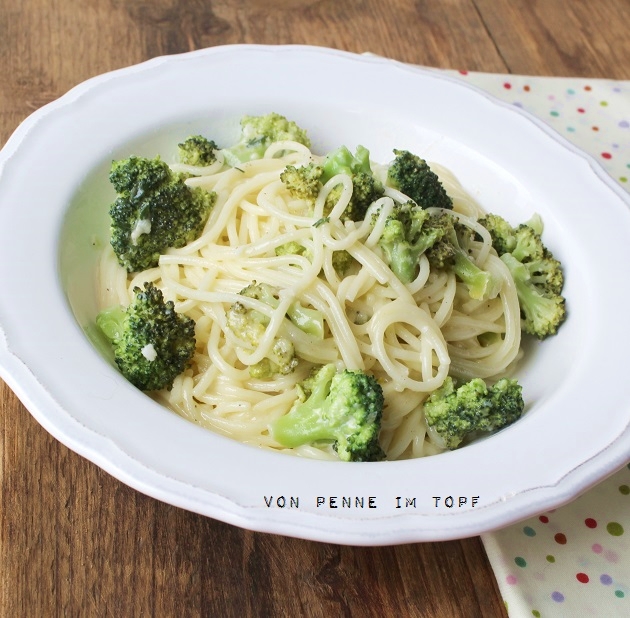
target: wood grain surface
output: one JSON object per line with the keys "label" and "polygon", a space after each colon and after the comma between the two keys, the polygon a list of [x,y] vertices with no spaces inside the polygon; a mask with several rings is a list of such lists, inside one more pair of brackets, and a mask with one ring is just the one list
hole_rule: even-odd
{"label": "wood grain surface", "polygon": [[[36,423],[6,384],[0,382],[0,617],[97,616],[405,616],[457,618],[506,616],[497,586],[479,539],[375,548],[359,548],[309,542],[246,531],[166,505],[134,491],[61,445]],[[371,52],[422,65],[489,72],[630,79],[629,0],[443,0],[188,0],[0,0],[0,146],[27,115],[89,77],[158,56],[229,43],[300,43]]]}

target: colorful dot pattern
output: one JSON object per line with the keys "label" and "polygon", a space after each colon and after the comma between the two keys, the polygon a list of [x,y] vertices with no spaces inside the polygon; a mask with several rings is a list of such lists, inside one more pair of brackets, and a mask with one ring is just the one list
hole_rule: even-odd
{"label": "colorful dot pattern", "polygon": [[[510,618],[582,616],[630,617],[630,463],[620,471],[568,505],[499,531],[481,536],[507,608]],[[630,81],[505,75],[449,71],[461,79],[489,92],[498,98],[534,114],[579,148],[586,152],[626,190],[630,192]]]}
{"label": "colorful dot pattern", "polygon": [[536,115],[576,145],[593,156],[607,172],[630,192],[630,81],[620,81],[597,79],[535,77],[478,73],[465,71],[449,71],[462,79],[488,91],[496,97]]}
{"label": "colorful dot pattern", "polygon": [[610,618],[630,616],[630,463],[614,475],[568,505],[499,531],[483,535],[482,539],[495,574],[510,617],[603,616]]}

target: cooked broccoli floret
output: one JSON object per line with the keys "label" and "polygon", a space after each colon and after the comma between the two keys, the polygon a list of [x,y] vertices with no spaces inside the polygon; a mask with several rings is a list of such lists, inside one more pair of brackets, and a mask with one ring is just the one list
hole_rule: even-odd
{"label": "cooked broccoli floret", "polygon": [[[371,168],[368,150],[362,146],[358,146],[354,156],[347,147],[343,146],[328,154],[322,164],[323,172],[320,180],[324,184],[334,176],[340,174],[346,174],[352,179],[353,191],[348,205],[340,218],[343,220],[362,221],[365,217],[368,207],[375,201],[384,195],[384,189],[382,183],[375,177]],[[324,214],[328,215],[338,201],[343,189],[342,185],[338,185],[332,189],[327,198],[324,207]]]}
{"label": "cooked broccoli floret", "polygon": [[445,234],[445,227],[440,225],[436,226],[427,211],[410,201],[404,204],[396,203],[386,220],[379,243],[388,264],[396,276],[404,283],[408,283],[414,280],[417,275],[419,257]]}
{"label": "cooked broccoli floret", "polygon": [[284,244],[280,245],[275,248],[275,253],[277,256],[290,255],[303,255],[307,254],[307,250],[305,246],[295,241],[291,241]]}
{"label": "cooked broccoli floret", "polygon": [[[275,339],[269,355],[257,363],[249,366],[250,376],[260,379],[268,379],[277,374],[285,375],[291,373],[297,367],[298,361],[295,355],[294,345],[288,337],[280,336]],[[257,346],[264,335],[269,319],[266,315],[248,308],[240,302],[235,302],[227,312],[227,325],[236,336],[253,347]]]}
{"label": "cooked broccoli floret", "polygon": [[[249,308],[240,302],[236,302],[229,309],[226,314],[228,328],[239,338],[255,349],[263,337],[270,320],[268,316],[256,310]],[[268,379],[277,374],[285,375],[294,371],[298,364],[293,343],[287,336],[279,335],[275,339],[269,355],[257,363],[249,366],[250,376],[261,379]],[[241,295],[259,299],[273,306],[277,306],[277,299],[269,289],[269,293],[261,286],[252,285],[241,291]],[[270,298],[274,302],[268,302]]]}
{"label": "cooked broccoli floret", "polygon": [[528,224],[521,224],[514,228],[499,215],[489,214],[479,221],[490,232],[493,246],[502,260],[508,267],[515,282],[521,313],[523,330],[527,333],[543,339],[556,333],[566,317],[566,302],[562,294],[564,279],[561,264],[543,243],[540,233]]}
{"label": "cooked broccoli floret", "polygon": [[499,256],[505,253],[512,251],[516,246],[516,239],[514,234],[515,230],[505,219],[498,215],[490,213],[479,219],[478,223],[487,229],[491,236],[493,246]]}
{"label": "cooked broccoli floret", "polygon": [[216,153],[218,147],[215,142],[208,139],[200,135],[189,136],[184,142],[178,144],[179,159],[181,163],[194,166],[208,166],[212,164],[217,160]]}
{"label": "cooked broccoli floret", "polygon": [[338,276],[342,278],[345,277],[348,272],[356,262],[355,258],[346,250],[339,250],[337,251],[333,251],[332,256],[332,265]]}
{"label": "cooked broccoli floret", "polygon": [[306,200],[312,204],[317,198],[322,187],[321,178],[324,171],[322,167],[313,163],[307,165],[298,167],[291,165],[287,166],[280,176],[281,180],[291,195],[296,198]]}
{"label": "cooked broccoli floret", "polygon": [[[340,217],[342,221],[350,220],[355,221],[362,221],[365,217],[369,206],[383,195],[382,184],[374,177],[361,172],[353,176],[353,193],[347,206]],[[343,190],[343,186],[339,184],[332,188],[327,197],[324,207],[324,214],[329,214],[337,203]]]}
{"label": "cooked broccoli floret", "polygon": [[[240,302],[235,302],[227,312],[227,325],[235,335],[253,347],[257,347],[264,334],[270,320],[268,316],[258,311],[249,308]],[[276,374],[286,375],[294,370],[298,363],[292,341],[288,336],[278,335],[274,342],[270,356],[250,367],[250,375],[263,379],[271,377]],[[304,307],[298,302],[293,302],[287,310],[287,316],[292,323],[306,333],[318,339],[323,338],[324,332],[323,316],[319,311]],[[278,290],[273,286],[262,283],[253,283],[241,291],[240,295],[258,300],[274,308],[279,305]]]}
{"label": "cooked broccoli floret", "polygon": [[452,200],[444,188],[438,177],[430,168],[425,160],[405,150],[394,150],[395,158],[388,169],[387,182],[391,187],[400,191],[415,202],[422,208],[437,207],[448,209],[453,207]]}
{"label": "cooked broccoli floret", "polygon": [[342,173],[351,176],[360,173],[371,175],[373,174],[369,156],[369,150],[363,146],[359,145],[356,149],[354,156],[346,146],[342,146],[331,152],[327,155],[322,165],[324,172],[324,183],[335,175]]}
{"label": "cooked broccoli floret", "polygon": [[127,159],[113,162],[109,178],[119,196],[110,207],[111,225],[111,244],[120,264],[130,272],[140,271],[156,266],[160,255],[171,247],[182,247],[196,239],[201,233],[216,199],[216,194],[200,188],[189,188],[184,181],[184,175],[174,173],[159,157],[152,159],[133,156]]}
{"label": "cooked broccoli floret", "polygon": [[241,135],[239,141],[233,146],[223,150],[226,162],[234,167],[241,163],[262,158],[270,145],[275,142],[288,140],[297,142],[310,148],[310,141],[305,130],[299,127],[296,123],[277,113],[272,113],[260,116],[244,116],[241,120]]}
{"label": "cooked broccoli floret", "polygon": [[192,359],[195,349],[195,322],[190,318],[175,311],[173,302],[164,300],[161,290],[152,283],[146,282],[143,289],[136,286],[134,290],[134,298],[127,308],[117,306],[104,310],[97,316],[96,323],[112,344],[116,363],[124,376],[139,389],[149,391],[166,388],[170,389],[176,377],[184,371]]}
{"label": "cooked broccoli floret", "polygon": [[515,282],[521,313],[523,330],[527,333],[535,336],[540,339],[556,334],[560,326],[566,318],[566,307],[565,298],[559,294],[551,287],[536,283],[536,279],[544,279],[546,274],[539,272],[534,278],[531,273],[528,262],[520,262],[509,252],[500,257],[510,270]]}
{"label": "cooked broccoli floret", "polygon": [[[306,200],[309,204],[314,204],[324,184],[333,177],[339,174],[344,174],[352,178],[353,190],[352,195],[348,205],[340,218],[344,220],[360,221],[364,219],[367,210],[370,205],[384,194],[382,183],[374,176],[370,165],[369,152],[365,147],[359,145],[354,156],[347,147],[343,146],[327,155],[321,164],[312,163],[299,167],[288,165],[281,175],[281,179],[289,192],[293,197]],[[328,194],[324,207],[324,215],[328,216],[338,201],[343,190],[343,185],[336,185]]]}
{"label": "cooked broccoli floret", "polygon": [[[304,332],[317,338],[321,338],[324,332],[323,315],[317,310],[304,307],[297,301],[291,304],[287,311],[287,315],[291,321],[293,323]],[[241,295],[259,300],[274,308],[279,305],[278,290],[270,285],[262,283],[253,283],[241,291]]]}
{"label": "cooked broccoli floret", "polygon": [[384,402],[382,389],[374,377],[361,371],[345,370],[338,374],[333,364],[324,366],[303,384],[301,394],[288,413],[273,423],[271,430],[273,436],[282,446],[291,447],[322,442],[331,442],[341,461],[378,461],[385,457],[378,441]]}
{"label": "cooked broccoli floret", "polygon": [[[339,276],[343,278],[356,261],[348,251],[344,250],[340,250],[332,252],[332,263],[333,267]],[[309,258],[310,254],[306,247],[295,241],[291,241],[275,248],[276,256],[289,255],[301,255]]]}
{"label": "cooked broccoli floret", "polygon": [[426,254],[432,268],[451,271],[467,286],[469,294],[473,299],[480,300],[493,297],[497,292],[500,283],[493,274],[478,267],[471,258],[466,249],[472,237],[471,229],[457,221],[455,217],[446,211],[442,211],[435,215],[431,215],[424,225],[427,233],[431,230],[438,235],[438,239],[427,249]]}
{"label": "cooked broccoli floret", "polygon": [[490,387],[480,378],[475,378],[458,386],[451,377],[447,377],[442,386],[431,394],[424,404],[424,411],[430,437],[434,443],[443,448],[455,449],[467,438],[476,433],[486,433],[495,431],[511,424],[521,417],[524,409],[521,387],[515,379],[501,378],[494,386]]}

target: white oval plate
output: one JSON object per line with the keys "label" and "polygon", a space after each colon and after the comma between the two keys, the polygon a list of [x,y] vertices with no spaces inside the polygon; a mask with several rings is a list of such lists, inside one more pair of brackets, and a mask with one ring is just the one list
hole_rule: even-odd
{"label": "white oval plate", "polygon": [[[630,456],[630,381],[624,378],[630,330],[625,314],[630,298],[618,264],[630,264],[630,216],[628,196],[589,158],[531,116],[441,74],[383,59],[318,48],[287,46],[227,46],[162,58],[93,78],[30,116],[15,132],[0,154],[0,373],[39,422],[60,441],[136,489],[165,502],[253,530],[353,545],[376,545],[466,537],[501,527],[567,502],[621,466]],[[98,249],[107,239],[107,208],[113,196],[106,176],[112,159],[133,154],[172,156],[176,141],[198,131],[226,144],[234,140],[241,115],[279,111],[309,130],[316,151],[324,152],[341,144],[367,146],[375,160],[390,161],[392,148],[407,148],[450,168],[484,207],[519,223],[539,211],[546,223],[545,240],[565,265],[569,318],[559,335],[530,350],[519,374],[528,401],[525,418],[500,433],[454,452],[415,461],[350,464],[304,460],[249,447],[204,430],[174,415],[128,384],[95,349],[85,334],[95,316],[94,272]]]}

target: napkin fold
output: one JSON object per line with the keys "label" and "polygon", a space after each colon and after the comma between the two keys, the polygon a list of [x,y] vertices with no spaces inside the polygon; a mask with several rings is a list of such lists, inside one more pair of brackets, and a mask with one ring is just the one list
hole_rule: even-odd
{"label": "napkin fold", "polygon": [[[622,469],[569,504],[498,531],[482,535],[482,540],[495,575],[510,618],[584,617],[589,616],[612,618],[630,616],[630,463]],[[623,188],[630,192],[630,81],[574,78],[538,77],[479,73],[463,71],[445,71],[535,115],[583,150],[592,155]]]}

